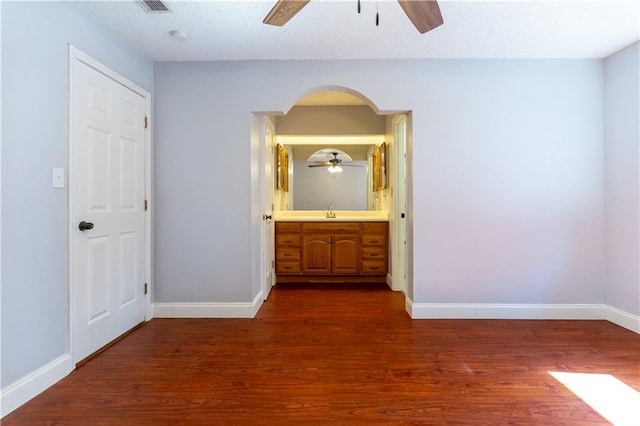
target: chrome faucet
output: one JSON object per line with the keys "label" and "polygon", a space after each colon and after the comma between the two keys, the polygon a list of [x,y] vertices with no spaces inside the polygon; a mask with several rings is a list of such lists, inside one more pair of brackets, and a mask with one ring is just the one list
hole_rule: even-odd
{"label": "chrome faucet", "polygon": [[334,211],[333,210],[333,206],[334,205],[330,204],[329,209],[326,214],[326,218],[336,218],[336,215]]}

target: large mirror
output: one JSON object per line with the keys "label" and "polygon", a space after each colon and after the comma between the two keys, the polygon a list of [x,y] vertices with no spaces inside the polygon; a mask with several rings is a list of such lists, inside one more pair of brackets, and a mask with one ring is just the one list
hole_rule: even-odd
{"label": "large mirror", "polygon": [[[370,165],[372,156],[376,149],[376,145],[288,145],[287,149],[291,154],[291,194],[292,210],[327,210],[331,204],[335,210],[364,211],[369,209],[371,193],[373,188],[372,171]],[[313,155],[319,151],[325,151],[327,155]]]}
{"label": "large mirror", "polygon": [[[387,169],[384,165],[386,158],[378,148],[389,133],[387,117],[376,113],[363,98],[350,93],[338,91],[326,91],[309,95],[300,100],[286,115],[276,117],[276,141],[285,148],[289,156],[289,192],[277,191],[276,204],[284,210],[324,211],[331,205],[338,211],[382,210],[385,195]],[[318,158],[310,158],[318,150],[330,150]],[[332,155],[333,150],[340,151],[336,156]]]}

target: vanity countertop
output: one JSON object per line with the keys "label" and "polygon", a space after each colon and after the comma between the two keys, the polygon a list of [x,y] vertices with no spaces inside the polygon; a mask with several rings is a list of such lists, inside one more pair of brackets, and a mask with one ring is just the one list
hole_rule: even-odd
{"label": "vanity countertop", "polygon": [[304,222],[355,222],[378,221],[388,221],[388,213],[380,211],[339,211],[333,211],[336,217],[327,218],[327,211],[278,211],[273,214],[275,221]]}

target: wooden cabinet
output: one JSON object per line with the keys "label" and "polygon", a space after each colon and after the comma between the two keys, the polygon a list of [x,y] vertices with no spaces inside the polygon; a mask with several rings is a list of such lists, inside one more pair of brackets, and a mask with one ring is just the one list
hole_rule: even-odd
{"label": "wooden cabinet", "polygon": [[276,245],[276,274],[283,274],[300,273],[301,269],[301,248],[300,223],[277,222],[275,235]]}
{"label": "wooden cabinet", "polygon": [[388,245],[387,241],[388,227],[387,223],[362,223],[361,243],[362,255],[362,267],[361,272],[364,274],[378,274],[382,273],[386,274],[388,269],[388,258],[387,253]]}
{"label": "wooden cabinet", "polygon": [[278,282],[386,282],[387,267],[388,222],[276,222],[276,273]]}
{"label": "wooden cabinet", "polygon": [[327,234],[320,234],[318,235],[304,235],[302,249],[302,270],[304,273],[319,274],[332,273],[353,274],[358,273],[359,255],[359,236],[334,236]]}

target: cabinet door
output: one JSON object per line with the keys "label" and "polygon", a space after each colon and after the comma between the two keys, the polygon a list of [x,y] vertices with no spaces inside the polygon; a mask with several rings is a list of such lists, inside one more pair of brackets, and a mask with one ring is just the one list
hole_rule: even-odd
{"label": "cabinet door", "polygon": [[324,274],[331,273],[331,235],[303,235],[302,262],[303,273],[316,274]]}
{"label": "cabinet door", "polygon": [[359,236],[341,236],[335,235],[333,239],[331,258],[332,268],[332,273],[347,274],[357,274],[359,271],[360,247],[359,240]]}

